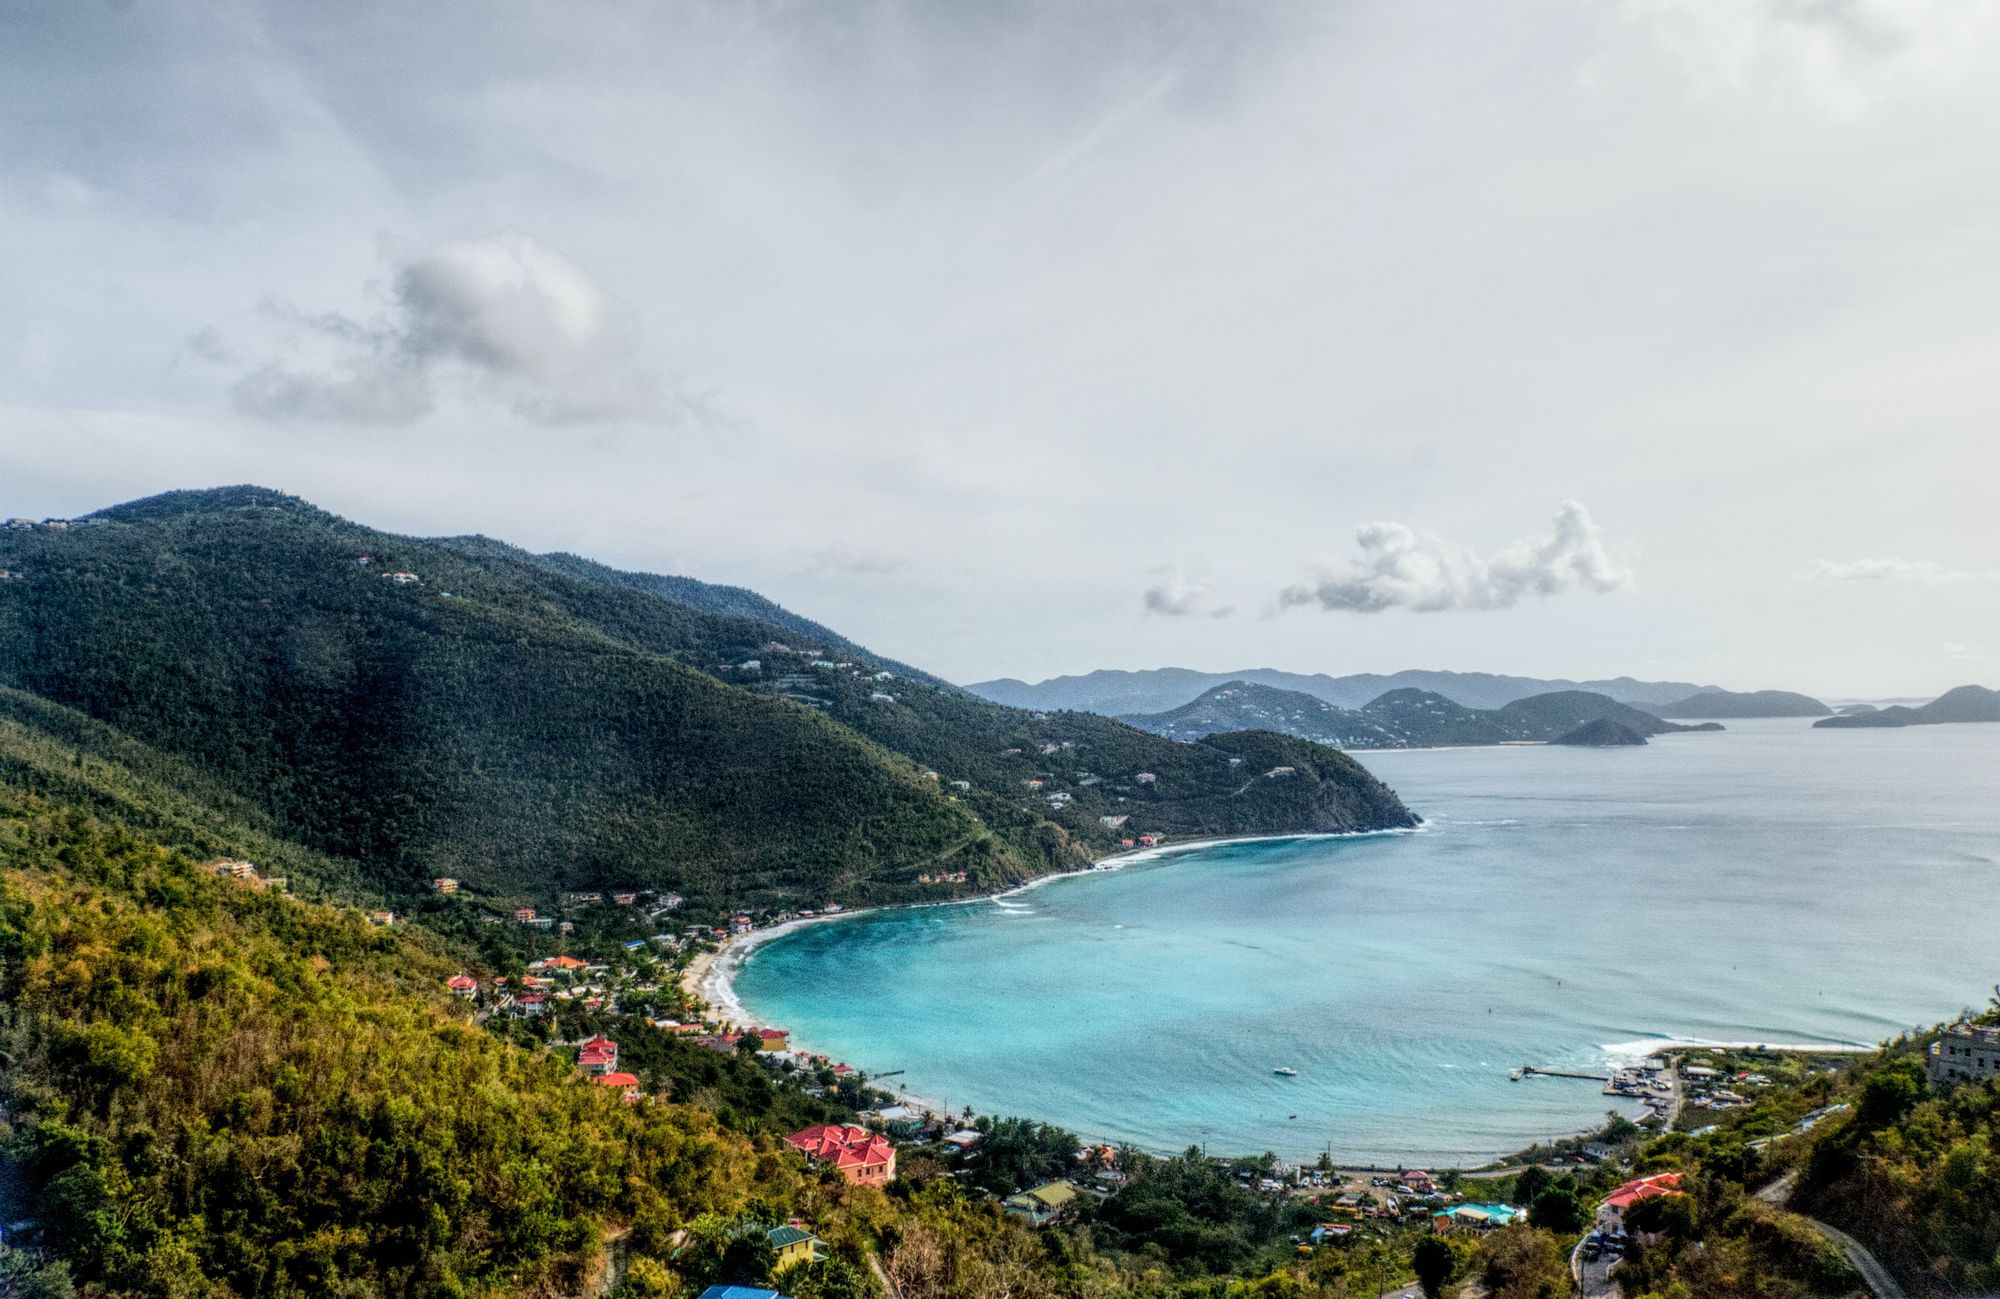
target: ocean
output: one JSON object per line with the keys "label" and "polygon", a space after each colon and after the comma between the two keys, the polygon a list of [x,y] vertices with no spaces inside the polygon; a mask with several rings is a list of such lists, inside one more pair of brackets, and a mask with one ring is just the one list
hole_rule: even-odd
{"label": "ocean", "polygon": [[1052,1121],[1086,1136],[1163,1152],[1186,1149],[1419,1165],[1469,1165],[1594,1126],[1612,1105],[1593,1082],[1507,1076],[1519,1064],[1586,1069],[1641,1053],[1658,1041],[1869,1044],[1986,1002],[2000,973],[2000,724],[1834,732],[1791,719],[1732,722],[1724,733],[1669,735],[1632,750],[1529,746],[1357,754],[1428,821],[1419,833],[1232,843],[1172,852],[969,905],[881,911],[794,931],[757,948],[735,977],[734,994],[762,1022],[790,1027],[795,1042],[851,1062],[937,1104]]}

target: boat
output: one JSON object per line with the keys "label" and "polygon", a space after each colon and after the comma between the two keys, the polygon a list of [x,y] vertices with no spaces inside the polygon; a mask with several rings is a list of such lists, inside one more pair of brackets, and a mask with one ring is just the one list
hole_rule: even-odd
{"label": "boat", "polygon": [[1293,1077],[1297,1077],[1297,1070],[1289,1067],[1281,1066],[1274,1068],[1273,1073],[1278,1076]]}

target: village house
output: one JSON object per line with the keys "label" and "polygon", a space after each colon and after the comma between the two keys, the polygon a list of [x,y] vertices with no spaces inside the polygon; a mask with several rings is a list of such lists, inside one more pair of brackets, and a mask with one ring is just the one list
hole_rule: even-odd
{"label": "village house", "polygon": [[789,1050],[789,1031],[784,1029],[768,1028],[755,1029],[753,1035],[757,1038],[760,1051],[781,1052]]}
{"label": "village house", "polygon": [[478,990],[478,981],[470,976],[462,973],[454,976],[447,980],[448,990],[455,996],[468,999],[476,997]]}
{"label": "village house", "polygon": [[1457,1228],[1468,1228],[1482,1232],[1507,1226],[1518,1220],[1525,1220],[1526,1212],[1513,1206],[1496,1204],[1462,1204],[1432,1214],[1433,1231],[1447,1231]]}
{"label": "village house", "polygon": [[1281,765],[1272,768],[1264,774],[1267,779],[1288,777],[1295,774],[1295,767],[1288,765]]}
{"label": "village house", "polygon": [[404,586],[421,583],[421,578],[416,574],[409,572],[393,572],[380,575],[385,579],[395,584]]}
{"label": "village house", "polygon": [[567,894],[567,900],[574,904],[587,904],[602,901],[603,893],[594,891],[586,891],[584,892],[571,892]]}
{"label": "village house", "polygon": [[1932,1085],[1945,1086],[2000,1077],[2000,1028],[1959,1023],[1950,1026],[1930,1049],[1928,1061],[1928,1074]]}
{"label": "village house", "polygon": [[514,915],[516,922],[524,926],[530,924],[536,917],[536,911],[532,906],[515,909]]}
{"label": "village house", "polygon": [[870,701],[876,703],[892,703],[896,702],[894,695],[886,692],[877,691],[870,694]]}
{"label": "village house", "polygon": [[786,1136],[785,1142],[805,1155],[810,1162],[830,1166],[848,1183],[858,1185],[884,1185],[895,1178],[896,1150],[888,1139],[858,1126],[830,1124],[812,1126]]}
{"label": "village house", "polygon": [[619,1055],[619,1048],[616,1042],[599,1034],[579,1046],[578,1066],[588,1074],[607,1074],[616,1071]]}
{"label": "village house", "polygon": [[1156,773],[1148,772],[1140,772],[1135,775],[1133,779],[1136,784],[1145,785],[1151,785],[1156,783],[1158,778]]}
{"label": "village house", "polygon": [[766,1240],[773,1250],[774,1258],[770,1271],[774,1276],[796,1265],[813,1263],[820,1259],[820,1241],[795,1221],[786,1225],[766,1231]]}
{"label": "village house", "polygon": [[635,892],[613,894],[613,902],[620,906],[630,906],[636,903],[639,895]]}
{"label": "village house", "polygon": [[1673,1171],[1635,1179],[1625,1183],[1611,1192],[1600,1207],[1597,1215],[1600,1226],[1622,1230],[1624,1214],[1635,1203],[1658,1196],[1682,1194],[1680,1190],[1681,1174]]}
{"label": "village house", "polygon": [[388,927],[393,925],[394,921],[393,913],[388,910],[375,910],[368,913],[367,919],[370,924],[382,927]]}
{"label": "village house", "polygon": [[1077,1187],[1067,1181],[1055,1181],[1037,1186],[1009,1198],[1004,1203],[1005,1212],[1024,1218],[1032,1225],[1039,1226],[1056,1218],[1074,1203],[1078,1195]]}
{"label": "village house", "polygon": [[533,992],[517,996],[509,1008],[512,1013],[521,1018],[539,1018],[547,1013],[549,998],[546,993]]}
{"label": "village house", "polygon": [[618,1090],[626,1104],[635,1104],[641,1100],[640,1080],[634,1075],[628,1072],[607,1072],[595,1075],[592,1079],[594,1085]]}
{"label": "village house", "polygon": [[434,892],[442,895],[455,894],[459,888],[459,882],[456,878],[444,877],[439,877],[432,880],[432,887]]}

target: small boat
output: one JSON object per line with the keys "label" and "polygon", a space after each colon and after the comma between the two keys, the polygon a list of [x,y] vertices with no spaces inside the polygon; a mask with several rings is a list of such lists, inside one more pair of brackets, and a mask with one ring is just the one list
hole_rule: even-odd
{"label": "small boat", "polygon": [[1275,1075],[1287,1077],[1297,1077],[1297,1071],[1289,1067],[1281,1066],[1274,1068],[1273,1072]]}

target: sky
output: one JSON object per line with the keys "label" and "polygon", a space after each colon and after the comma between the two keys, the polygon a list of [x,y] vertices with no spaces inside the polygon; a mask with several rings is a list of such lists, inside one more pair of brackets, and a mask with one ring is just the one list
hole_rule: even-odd
{"label": "sky", "polygon": [[14,0],[0,14],[0,514],[70,515],[166,489],[254,481],[395,532],[470,533],[753,588],[876,649],[960,681],[1157,665],[1347,672],[1423,667],[1577,677],[1625,674],[1855,698],[1925,695],[2000,670],[2000,0],[1394,0],[592,3]]}

